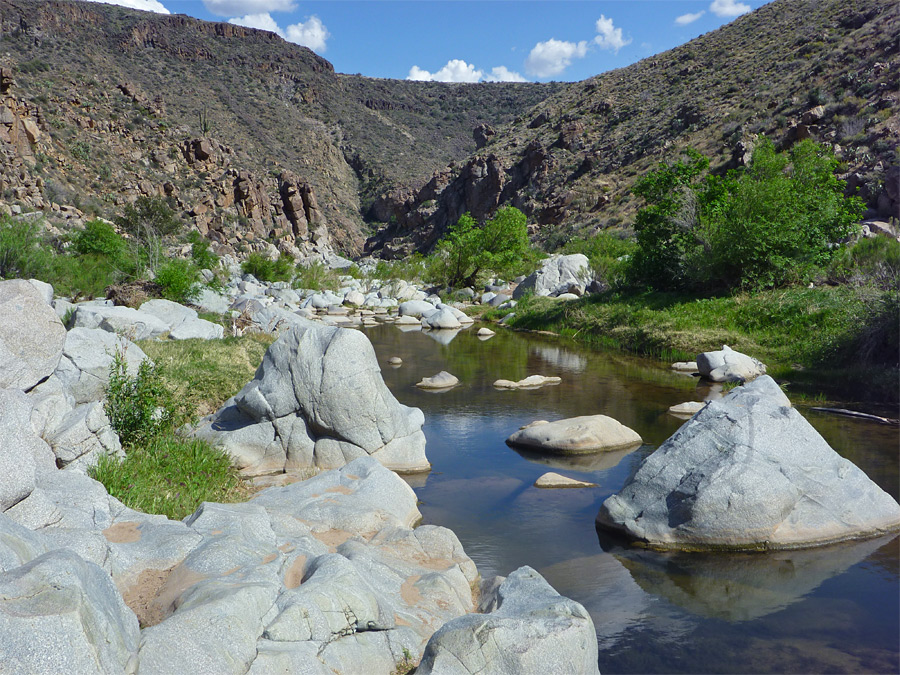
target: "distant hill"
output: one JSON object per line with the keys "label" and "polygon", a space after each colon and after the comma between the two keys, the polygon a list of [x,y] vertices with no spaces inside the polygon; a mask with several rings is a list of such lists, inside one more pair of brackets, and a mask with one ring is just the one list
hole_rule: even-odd
{"label": "distant hill", "polygon": [[270,238],[312,245],[314,230],[348,253],[359,252],[367,231],[362,215],[380,193],[397,185],[421,183],[437,168],[467,156],[476,148],[472,132],[478,124],[501,125],[527,110],[564,85],[507,83],[468,85],[381,80],[335,73],[331,64],[305,48],[285,42],[273,33],[175,15],[159,15],[107,5],[66,0],[0,0],[0,67],[5,67],[6,83],[2,88],[6,134],[0,128],[0,201],[47,209],[74,204],[80,212],[108,215],[138,195],[165,196],[176,202],[186,218],[224,247],[251,248]]}
{"label": "distant hill", "polygon": [[846,163],[848,184],[869,203],[868,217],[897,218],[900,204],[899,92],[900,6],[892,0],[777,0],[719,29],[662,54],[561,89],[496,133],[471,157],[439,172],[425,184],[397,189],[376,202],[370,215],[386,224],[366,247],[386,257],[400,257],[414,249],[427,250],[464,211],[482,219],[502,204],[512,204],[528,214],[533,234],[551,248],[573,236],[612,227],[628,230],[638,204],[629,190],[638,177],[684,148],[694,147],[712,158],[716,171],[737,166],[748,158],[756,136],[764,134],[783,147],[807,136],[832,145]]}

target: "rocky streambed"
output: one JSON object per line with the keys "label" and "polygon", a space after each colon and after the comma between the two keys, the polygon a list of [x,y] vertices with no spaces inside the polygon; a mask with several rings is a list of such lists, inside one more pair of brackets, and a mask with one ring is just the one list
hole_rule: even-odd
{"label": "rocky streambed", "polygon": [[[203,299],[233,313],[232,330],[263,329],[281,333],[251,383],[194,431],[228,450],[247,475],[272,475],[312,465],[325,471],[311,480],[266,490],[245,505],[205,504],[182,523],[125,508],[82,472],[98,455],[122,452],[97,400],[113,345],[140,361],[140,351],[114,331],[133,335],[158,319],[157,337],[217,339],[222,328],[157,300],[139,312],[92,302],[72,308],[39,283],[2,282],[4,374],[0,458],[9,468],[0,484],[3,647],[21,672],[59,670],[121,672],[385,672],[422,659],[418,672],[574,672],[662,670],[686,648],[671,645],[665,636],[683,634],[717,644],[737,623],[751,621],[763,633],[778,614],[821,598],[820,588],[858,568],[877,568],[860,585],[881,597],[873,620],[883,625],[892,608],[876,570],[896,568],[896,551],[882,538],[801,552],[736,559],[697,554],[687,559],[639,549],[593,529],[594,518],[639,466],[682,422],[665,411],[685,398],[716,399],[723,391],[694,389],[694,379],[650,364],[506,333],[478,336],[458,310],[409,285],[393,282],[377,289],[350,280],[341,297],[270,286],[234,275],[225,294]],[[560,455],[504,445],[505,438],[532,422],[601,414],[637,431],[637,443],[597,453]],[[895,529],[896,468],[877,447],[853,458],[884,487],[855,482],[882,511],[874,525],[857,533],[868,537]],[[863,669],[896,662],[896,648],[872,637],[856,641],[838,656],[810,648],[790,657],[807,670],[855,660]],[[544,490],[532,485],[549,467],[593,486],[575,490]],[[703,409],[734,420],[741,444],[740,390]],[[766,417],[790,417],[792,409],[759,382]],[[459,380],[453,387],[422,389],[415,384],[446,369]],[[682,502],[660,497],[683,516],[697,497],[675,489]],[[550,386],[497,387],[498,380],[525,383],[539,373]],[[711,660],[698,669],[734,669],[734,663]],[[62,331],[57,315],[69,315],[76,328]],[[756,658],[749,670],[781,670]],[[838,456],[833,469],[842,480],[849,470]],[[669,567],[687,570],[688,590]],[[824,642],[828,631],[819,631],[806,645]],[[365,334],[336,327],[342,324],[358,325]],[[34,634],[51,648],[35,649]],[[697,662],[680,668],[695,673]]]}

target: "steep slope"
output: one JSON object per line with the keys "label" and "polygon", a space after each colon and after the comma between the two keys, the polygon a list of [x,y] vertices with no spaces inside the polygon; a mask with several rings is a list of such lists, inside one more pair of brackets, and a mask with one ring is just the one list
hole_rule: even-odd
{"label": "steep slope", "polygon": [[553,95],[500,131],[467,161],[438,172],[421,187],[396,190],[376,201],[370,215],[387,224],[367,244],[367,249],[389,258],[401,256],[413,249],[427,250],[448,226],[467,210],[480,219],[504,204],[513,204],[528,215],[534,231],[551,248],[571,236],[609,227],[629,227],[636,205],[629,191],[636,178],[685,147],[693,147],[712,157],[717,171],[738,165],[748,158],[756,135],[766,135],[785,147],[806,136],[832,145],[847,164],[848,184],[870,204],[869,216],[897,217],[900,202],[897,151],[900,128],[898,109],[900,14],[896,3],[889,0],[778,0],[719,29],[665,53],[573,85]]}
{"label": "steep slope", "polygon": [[[436,167],[464,157],[476,148],[471,131],[478,124],[502,124],[559,89],[560,85],[518,84],[457,85],[379,80],[333,73],[332,65],[309,50],[283,41],[272,33],[177,15],[157,15],[108,5],[61,0],[0,0],[0,36],[4,44],[5,90],[9,141],[1,181],[5,201],[42,208],[79,202],[104,215],[140,195],[169,196],[202,231],[218,232],[221,246],[253,245],[266,238],[302,238],[326,224],[333,240],[351,254],[360,248],[364,228],[359,198],[367,208],[377,192],[391,186],[425,180]],[[30,120],[37,135],[24,133],[23,120]],[[306,227],[293,216],[303,209]]]}

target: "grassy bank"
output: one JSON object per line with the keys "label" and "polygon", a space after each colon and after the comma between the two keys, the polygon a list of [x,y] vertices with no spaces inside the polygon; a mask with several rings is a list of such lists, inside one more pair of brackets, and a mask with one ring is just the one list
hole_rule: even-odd
{"label": "grassy bank", "polygon": [[[795,287],[722,297],[702,298],[676,293],[612,291],[568,302],[545,298],[527,297],[516,307],[516,315],[508,324],[515,328],[550,331],[587,343],[656,357],[665,360],[693,360],[699,352],[720,348],[724,344],[763,360],[776,378],[789,380],[798,390],[821,391],[832,397],[898,405],[897,335],[900,330],[896,296],[866,287],[822,287],[810,288]],[[507,312],[494,310],[483,315],[487,319],[497,319]]]}

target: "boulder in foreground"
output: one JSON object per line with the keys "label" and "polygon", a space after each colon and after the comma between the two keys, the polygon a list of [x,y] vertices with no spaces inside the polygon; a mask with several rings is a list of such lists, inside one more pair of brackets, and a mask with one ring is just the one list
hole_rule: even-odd
{"label": "boulder in foreground", "polygon": [[604,502],[597,517],[598,524],[654,547],[680,549],[721,549],[754,550],[799,548],[873,536],[900,528],[900,505],[849,461],[839,456],[794,408],[771,377],[765,376],[734,390],[721,400],[712,401],[647,458],[622,489]]}
{"label": "boulder in foreground", "polygon": [[569,418],[552,422],[533,423],[513,434],[506,441],[508,445],[539,450],[556,454],[581,454],[639,446],[642,442],[641,435],[612,418],[602,415]]}
{"label": "boulder in foreground", "polygon": [[598,650],[595,629],[590,616],[581,604],[561,596],[532,568],[525,566],[515,571],[505,579],[498,577],[492,583],[482,584],[482,598],[479,609],[488,613],[461,616],[445,624],[430,638],[416,674],[473,675],[477,673],[491,673],[495,675],[516,675],[520,673],[598,673]]}

